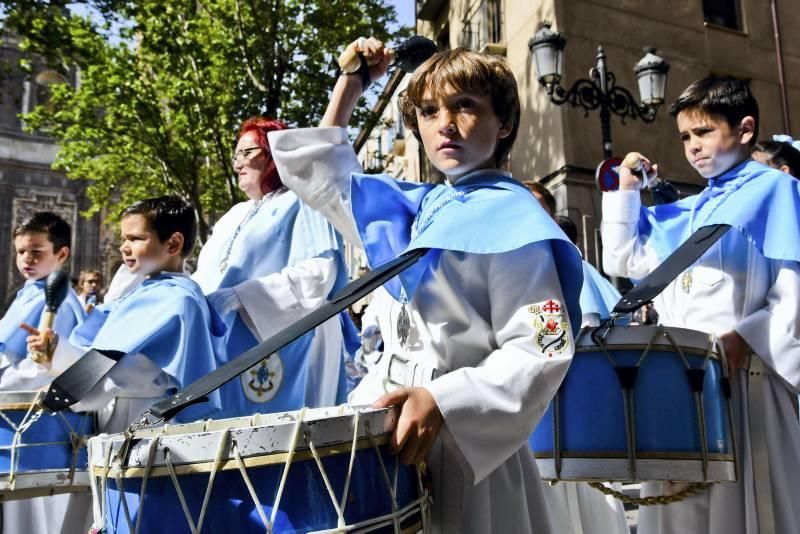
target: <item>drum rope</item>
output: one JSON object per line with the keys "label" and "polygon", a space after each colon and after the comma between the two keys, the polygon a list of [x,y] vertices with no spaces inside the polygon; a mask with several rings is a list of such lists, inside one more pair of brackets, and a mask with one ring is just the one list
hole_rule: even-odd
{"label": "drum rope", "polygon": [[19,458],[19,454],[18,449],[20,446],[23,433],[40,418],[44,411],[41,407],[34,412],[34,408],[38,406],[39,401],[44,392],[38,391],[32,402],[18,426],[13,423],[9,417],[0,409],[0,415],[9,425],[14,431],[14,435],[12,439],[9,472],[10,489],[13,491],[16,485],[16,472],[18,468]]}
{"label": "drum rope", "polygon": [[125,520],[128,526],[128,532],[131,532],[134,528],[129,508],[127,501],[127,496],[125,492],[122,477],[119,469],[116,469],[114,473],[114,478],[117,484],[117,490],[120,496],[120,500],[122,507]]}
{"label": "drum rope", "polygon": [[347,499],[356,453],[358,436],[358,432],[361,412],[360,410],[355,410],[353,421],[353,435],[351,445],[351,450],[350,459],[340,506],[342,515],[343,516],[346,509]]}
{"label": "drum rope", "polygon": [[147,463],[143,474],[139,497],[139,510],[134,531],[134,534],[139,534],[143,514],[143,510],[145,503],[146,488],[153,465],[161,436],[156,436],[150,443],[148,447]]}
{"label": "drum rope", "polygon": [[234,439],[233,441],[233,454],[235,457],[241,475],[245,483],[259,515],[268,533],[272,533],[272,529],[273,525],[266,516],[260,502],[260,500],[251,481],[241,456],[238,449],[238,445]]}
{"label": "drum rope", "polygon": [[288,471],[294,457],[300,434],[300,430],[306,414],[306,408],[302,408],[298,414],[287,458],[278,488],[272,510],[270,520],[270,525],[274,525],[285,486],[288,476]]}
{"label": "drum rope", "polygon": [[395,534],[400,534],[400,525],[397,517],[398,508],[396,494],[391,484],[387,469],[384,462],[379,448],[370,430],[369,421],[365,421],[364,426],[366,434],[377,456],[379,465],[385,481],[388,490],[390,494],[393,518],[393,523]]}
{"label": "drum rope", "polygon": [[608,487],[598,482],[587,482],[591,487],[605,494],[613,497],[625,504],[641,506],[645,506],[666,505],[682,501],[691,496],[701,493],[706,490],[714,484],[713,482],[705,482],[691,483],[684,489],[673,494],[643,497],[632,497]]}
{"label": "drum rope", "polygon": [[217,451],[217,453],[210,472],[209,479],[197,524],[197,532],[201,531],[207,511],[211,493],[215,478],[222,461],[223,453],[230,437],[230,427],[222,433]]}
{"label": "drum rope", "polygon": [[184,495],[180,485],[172,462],[169,448],[165,448],[164,451],[165,464],[167,468],[170,477],[174,486],[182,509],[186,519],[189,524],[192,533],[196,533],[197,531],[195,524],[193,520]]}
{"label": "drum rope", "polygon": [[304,438],[308,446],[320,472],[324,484],[327,490],[333,506],[338,517],[337,527],[341,528],[345,527],[346,523],[343,516],[343,512],[339,503],[337,500],[329,479],[323,465],[319,455],[308,432],[305,432]]}

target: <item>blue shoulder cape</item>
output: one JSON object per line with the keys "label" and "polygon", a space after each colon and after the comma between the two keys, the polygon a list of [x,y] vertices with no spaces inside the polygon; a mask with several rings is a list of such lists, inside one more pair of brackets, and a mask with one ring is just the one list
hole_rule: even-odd
{"label": "blue shoulder cape", "polygon": [[[0,361],[0,365],[8,365],[14,361],[25,357],[27,353],[27,347],[26,338],[30,335],[19,327],[20,323],[25,323],[38,328],[45,306],[44,290],[46,279],[40,280],[28,280],[18,292],[16,297],[6,313],[0,321],[0,353],[5,355]],[[74,328],[84,320],[86,314],[74,290],[70,288],[67,295],[58,310],[54,324],[53,329],[59,336],[68,337]]]}
{"label": "blue shoulder cape", "polygon": [[[224,326],[215,311],[209,307],[200,287],[189,278],[162,273],[147,278],[137,288],[118,300],[101,305],[94,309],[85,323],[75,330],[69,340],[72,345],[119,351],[128,354],[143,354],[174,379],[181,387],[185,387],[214,370],[216,366],[214,349],[215,339],[224,334]],[[209,401],[189,408],[180,414],[179,420],[188,421],[207,416],[219,409],[219,395],[214,391],[209,397]]]}
{"label": "blue shoulder cape", "polygon": [[582,261],[583,267],[584,281],[582,290],[580,296],[580,305],[582,314],[588,314],[593,313],[599,315],[600,319],[608,319],[614,307],[621,298],[621,294],[599,271],[586,261]]}
{"label": "blue shoulder cape", "polygon": [[[639,233],[663,260],[700,227],[713,224],[728,224],[743,234],[763,256],[775,260],[800,261],[800,181],[782,172],[752,160],[747,160],[718,177],[710,179],[707,187],[698,195],[691,196],[676,202],[642,209],[639,221]],[[693,221],[689,229],[693,211]]]}
{"label": "blue shoulder cape", "polygon": [[576,248],[525,187],[500,171],[474,173],[451,186],[401,182],[388,175],[352,174],[351,179],[351,197],[352,213],[370,265],[378,266],[409,250],[428,248],[432,250],[411,267],[384,285],[397,301],[404,295],[410,300],[429,269],[435,268],[441,249],[479,254],[496,254],[515,250],[529,244],[546,241],[550,243],[574,333],[580,328],[579,298],[583,277],[580,256]]}

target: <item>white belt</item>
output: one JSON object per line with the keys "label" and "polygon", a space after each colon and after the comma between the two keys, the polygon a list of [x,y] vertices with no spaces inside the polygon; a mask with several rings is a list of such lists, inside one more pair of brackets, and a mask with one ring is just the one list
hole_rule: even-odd
{"label": "white belt", "polygon": [[403,357],[393,354],[389,360],[386,374],[388,382],[396,385],[405,386],[422,386],[427,384],[446,373],[441,370],[433,367],[426,366]]}

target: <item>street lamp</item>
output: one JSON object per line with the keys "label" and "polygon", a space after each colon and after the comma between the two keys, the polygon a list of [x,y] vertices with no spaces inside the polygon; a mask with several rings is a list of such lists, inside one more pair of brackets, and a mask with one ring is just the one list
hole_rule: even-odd
{"label": "street lamp", "polygon": [[645,48],[645,55],[634,67],[638,83],[641,104],[637,102],[631,93],[626,89],[616,85],[615,75],[607,70],[605,53],[602,46],[598,47],[595,66],[589,71],[589,79],[578,79],[568,91],[560,84],[563,67],[563,51],[566,45],[566,37],[559,32],[552,31],[550,22],[542,22],[528,45],[534,57],[539,82],[544,86],[551,101],[559,106],[567,102],[574,106],[583,108],[586,116],[595,109],[600,109],[604,160],[611,157],[612,147],[610,128],[610,112],[620,116],[624,125],[626,118],[641,119],[648,124],[655,119],[658,106],[664,102],[667,73],[669,69],[668,63],[655,54],[655,48]]}

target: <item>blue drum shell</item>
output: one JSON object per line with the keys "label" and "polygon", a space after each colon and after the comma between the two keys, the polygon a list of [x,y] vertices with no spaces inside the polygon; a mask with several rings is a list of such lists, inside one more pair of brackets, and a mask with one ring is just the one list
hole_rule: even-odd
{"label": "blue drum shell", "polygon": [[[74,431],[77,436],[89,436],[95,433],[95,419],[93,414],[66,411],[55,414],[44,414],[21,434],[21,439],[16,451],[16,473],[39,471],[68,470],[73,464],[73,452],[70,434]],[[0,417],[0,475],[10,475],[12,448],[15,431],[5,418]],[[28,413],[28,409],[9,409],[0,407],[5,417],[18,426],[22,423]],[[85,444],[79,451],[75,466],[79,469],[86,469],[88,462]]]}
{"label": "blue drum shell", "polygon": [[[138,515],[142,514],[141,533],[166,532],[176,534],[190,531],[171,478],[166,476],[148,478],[143,508],[140,509],[141,478],[124,478],[122,493],[113,478],[107,479],[106,527],[110,533],[128,533],[129,529],[121,501],[123,494],[135,526]],[[290,467],[275,523],[274,533],[301,533],[337,527],[337,516],[314,458],[299,460],[296,456]],[[240,472],[233,469],[217,472],[202,532],[263,533],[265,529]],[[391,498],[374,449],[368,447],[357,451],[345,511],[346,523],[353,524],[392,513]],[[419,498],[419,483],[415,467],[396,463],[397,458],[381,447],[381,453],[391,481],[398,466],[396,497],[399,510]],[[284,467],[284,463],[246,468],[267,518],[271,516],[273,503]],[[198,520],[210,473],[195,473],[178,477],[194,521]],[[350,459],[349,453],[324,456],[321,461],[337,498],[341,498]],[[419,516],[411,516],[402,527],[419,524]]]}
{"label": "blue drum shell", "polygon": [[[627,457],[626,427],[623,391],[616,373],[605,354],[597,350],[576,353],[558,395],[560,427],[560,448],[562,457],[598,457],[621,458]],[[694,394],[691,389],[683,361],[675,352],[652,350],[639,367],[634,389],[635,439],[637,456],[655,458],[661,454],[665,457],[675,457],[675,453],[702,453],[700,428]],[[723,374],[719,361],[692,354],[684,354],[693,369],[705,369],[702,403],[706,429],[706,442],[709,454],[732,454],[733,446],[728,417],[728,399],[722,387]],[[552,457],[554,452],[553,407],[552,402],[528,442],[536,455]],[[635,366],[641,357],[642,350],[615,350],[612,355],[617,365]]]}

